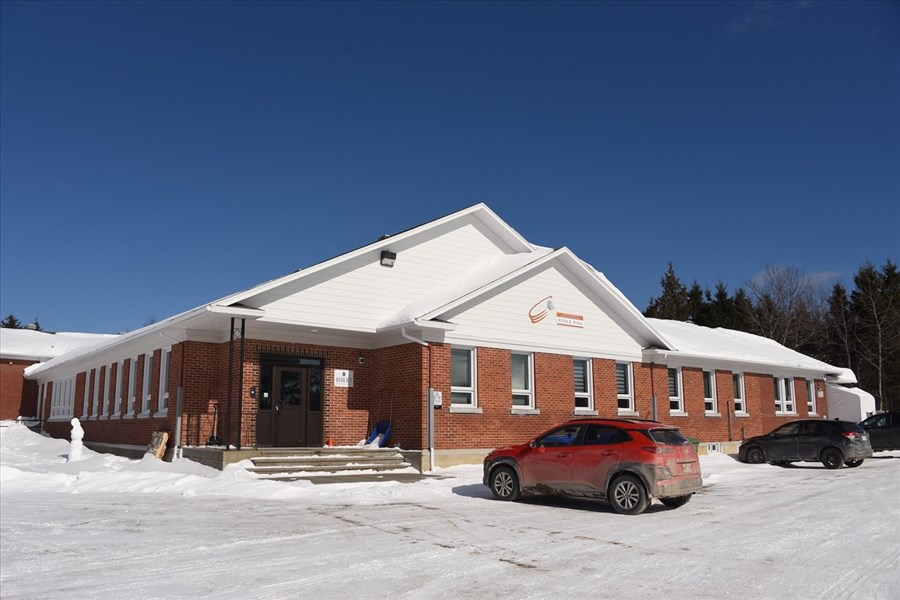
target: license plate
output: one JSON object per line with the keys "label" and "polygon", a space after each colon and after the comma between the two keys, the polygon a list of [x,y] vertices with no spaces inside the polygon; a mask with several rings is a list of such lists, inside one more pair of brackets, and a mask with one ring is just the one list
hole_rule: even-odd
{"label": "license plate", "polygon": [[683,464],[683,472],[688,473],[692,473],[693,471],[693,467],[692,463],[687,463]]}

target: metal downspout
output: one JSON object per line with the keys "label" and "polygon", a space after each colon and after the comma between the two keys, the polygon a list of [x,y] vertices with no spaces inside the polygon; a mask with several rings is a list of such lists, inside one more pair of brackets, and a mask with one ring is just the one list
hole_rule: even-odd
{"label": "metal downspout", "polygon": [[[181,458],[181,448],[183,409],[183,394],[184,364],[186,351],[186,347],[185,343],[165,334],[164,329],[158,333],[163,337],[173,341],[176,345],[182,343],[180,378],[176,393],[176,414],[173,444],[173,458]],[[171,367],[171,354],[170,356],[170,369]]]}

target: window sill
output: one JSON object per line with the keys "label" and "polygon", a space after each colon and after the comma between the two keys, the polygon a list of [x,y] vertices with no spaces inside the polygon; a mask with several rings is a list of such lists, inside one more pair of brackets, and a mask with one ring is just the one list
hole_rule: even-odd
{"label": "window sill", "polygon": [[521,408],[516,407],[512,407],[510,414],[517,415],[539,415],[540,411],[539,409],[523,407]]}
{"label": "window sill", "polygon": [[101,415],[99,418],[99,420],[107,420],[111,417],[108,415]]}
{"label": "window sill", "polygon": [[151,414],[150,412],[143,412],[139,414],[138,413],[137,418],[144,419],[150,418]]}
{"label": "window sill", "polygon": [[599,411],[586,408],[576,408],[573,412],[573,416],[587,416],[594,417],[599,416]]}
{"label": "window sill", "polygon": [[482,414],[484,410],[480,407],[475,406],[459,405],[453,405],[451,404],[449,408],[449,413],[460,414]]}
{"label": "window sill", "polygon": [[705,411],[704,414],[707,417],[715,417],[719,418],[722,416],[719,412],[713,411]]}
{"label": "window sill", "polygon": [[690,415],[686,412],[682,411],[670,411],[670,417],[687,417]]}
{"label": "window sill", "polygon": [[775,416],[797,416],[797,412],[784,412],[776,411]]}
{"label": "window sill", "polygon": [[618,416],[635,417],[640,417],[639,413],[635,411],[624,409],[618,409],[617,414]]}
{"label": "window sill", "polygon": [[75,417],[72,415],[68,415],[70,416],[57,416],[51,417],[47,419],[47,422],[57,422],[68,421]]}
{"label": "window sill", "polygon": [[155,418],[164,418],[168,416],[168,409],[165,409],[158,411],[152,415],[154,419]]}
{"label": "window sill", "polygon": [[733,415],[737,418],[749,418],[751,414],[744,412],[737,412]]}
{"label": "window sill", "polygon": [[121,418],[124,419],[133,419],[137,416],[133,413],[129,413],[127,414],[121,415]]}

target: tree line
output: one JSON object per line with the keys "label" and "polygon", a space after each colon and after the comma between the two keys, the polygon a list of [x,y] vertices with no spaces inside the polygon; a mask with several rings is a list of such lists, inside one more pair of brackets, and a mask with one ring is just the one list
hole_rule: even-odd
{"label": "tree line", "polygon": [[900,410],[900,274],[895,264],[889,260],[879,269],[867,262],[853,275],[853,286],[850,290],[842,284],[818,280],[793,267],[766,267],[761,275],[732,294],[721,281],[716,284],[714,292],[695,281],[689,288],[680,281],[671,262],[661,280],[662,295],[651,299],[643,315],[649,317],[689,321],[701,326],[727,328],[751,333],[772,339],[788,347],[833,365],[852,369],[858,378],[860,387],[873,394],[879,410]]}

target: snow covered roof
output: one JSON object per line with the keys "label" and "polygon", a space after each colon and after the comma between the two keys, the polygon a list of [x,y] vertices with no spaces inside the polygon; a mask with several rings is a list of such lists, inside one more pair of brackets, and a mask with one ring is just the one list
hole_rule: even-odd
{"label": "snow covered roof", "polygon": [[712,328],[700,326],[688,322],[651,318],[647,318],[653,328],[659,331],[674,346],[674,351],[658,350],[651,350],[650,353],[667,357],[680,357],[687,360],[694,359],[701,361],[719,361],[807,371],[829,376],[829,381],[853,379],[849,383],[856,383],[856,377],[851,370],[833,366],[786,347],[771,339],[749,333],[722,328]]}
{"label": "snow covered roof", "polygon": [[79,348],[89,347],[116,337],[115,335],[68,332],[61,332],[53,333],[26,329],[0,328],[0,357],[6,359],[44,361]]}

